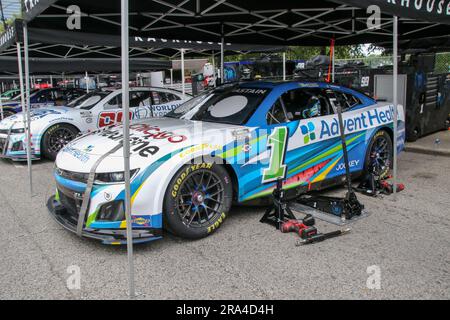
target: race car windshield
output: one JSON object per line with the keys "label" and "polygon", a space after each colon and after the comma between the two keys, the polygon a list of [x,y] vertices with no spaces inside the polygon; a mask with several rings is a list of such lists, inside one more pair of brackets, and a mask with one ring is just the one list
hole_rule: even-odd
{"label": "race car windshield", "polygon": [[67,106],[72,108],[88,110],[95,106],[96,104],[108,95],[109,95],[109,92],[91,92],[80,97],[69,103]]}
{"label": "race car windshield", "polygon": [[231,124],[236,125],[242,125],[247,121],[269,92],[269,89],[249,88],[243,88],[235,86],[224,88],[220,88],[210,93],[199,96],[188,101],[165,116],[169,117],[192,120]]}

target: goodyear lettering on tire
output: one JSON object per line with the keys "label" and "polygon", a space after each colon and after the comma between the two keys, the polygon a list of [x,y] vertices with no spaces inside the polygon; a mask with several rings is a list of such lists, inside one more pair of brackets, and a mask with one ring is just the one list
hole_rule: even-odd
{"label": "goodyear lettering on tire", "polygon": [[207,232],[208,234],[219,228],[221,224],[222,224],[226,217],[226,215],[223,211],[221,215],[211,226],[208,227]]}
{"label": "goodyear lettering on tire", "polygon": [[197,164],[189,165],[184,171],[179,174],[173,187],[172,190],[171,194],[173,198],[176,198],[181,185],[189,174],[198,170],[205,169],[211,169],[213,165],[213,163],[200,163],[202,164]]}

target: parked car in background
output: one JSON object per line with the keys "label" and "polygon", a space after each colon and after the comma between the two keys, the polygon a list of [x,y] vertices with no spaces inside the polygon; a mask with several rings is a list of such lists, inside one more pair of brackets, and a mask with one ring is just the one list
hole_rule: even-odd
{"label": "parked car in background", "polygon": [[[77,98],[66,106],[49,106],[30,110],[31,118],[32,154],[34,160],[43,157],[49,159],[55,159],[57,153],[68,143],[79,135],[105,127],[121,123],[123,118],[122,107],[122,97],[121,90],[94,91]],[[184,101],[180,92],[161,88],[138,87],[130,89],[130,118],[134,120],[162,116],[178,107]],[[6,118],[0,124],[0,154],[4,157],[18,160],[26,158],[25,141],[26,137],[24,132],[23,115],[19,113]],[[186,99],[191,98],[187,94]]]}
{"label": "parked car in background", "polygon": [[1,94],[0,95],[0,100],[3,102],[10,100],[19,94],[20,94],[20,89],[11,89],[6,91]]}
{"label": "parked car in background", "polygon": [[[31,108],[54,106],[59,106],[64,105],[86,93],[86,91],[81,89],[73,88],[47,88],[49,89],[34,90],[31,92],[30,97]],[[19,94],[12,100],[3,104],[3,112],[4,118],[12,115],[22,111],[21,103],[20,90]]]}

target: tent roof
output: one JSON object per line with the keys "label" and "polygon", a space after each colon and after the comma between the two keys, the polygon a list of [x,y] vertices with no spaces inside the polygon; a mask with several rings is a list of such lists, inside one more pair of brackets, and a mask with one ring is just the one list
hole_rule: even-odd
{"label": "tent roof", "polygon": [[[68,58],[64,59],[58,58],[29,58],[30,72],[32,74],[69,73],[83,73],[86,71],[97,73],[109,73],[120,72],[121,68],[121,58]],[[167,60],[140,58],[130,59],[130,71],[134,72],[162,70],[172,68],[172,62]],[[17,57],[4,56],[0,58],[1,72],[8,74],[17,74]]]}
{"label": "tent roof", "polygon": [[[370,0],[317,0],[313,1],[287,0],[270,1],[252,0],[152,0],[146,1],[130,0],[130,35],[144,37],[157,36],[161,38],[218,41],[223,33],[226,40],[232,43],[244,43],[278,45],[328,45],[330,37],[335,37],[338,44],[375,43],[384,42],[392,38],[392,15],[396,14],[400,17],[399,26],[399,41],[415,38],[424,38],[430,35],[448,35],[448,28],[446,24],[450,24],[450,0],[434,1],[431,10],[427,10],[427,1],[423,1],[420,10],[416,9],[416,1]],[[81,32],[120,35],[120,2],[105,0],[79,0],[75,3],[81,10]],[[72,0],[42,1],[53,4],[43,10],[30,21],[30,27],[58,30],[67,30],[67,7],[73,4]],[[383,13],[381,17],[381,30],[369,30],[366,24],[368,16],[367,9],[368,5],[378,5]]]}

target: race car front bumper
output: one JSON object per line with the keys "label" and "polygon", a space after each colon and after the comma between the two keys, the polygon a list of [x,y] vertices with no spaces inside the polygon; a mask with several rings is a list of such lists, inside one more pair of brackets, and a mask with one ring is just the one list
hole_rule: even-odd
{"label": "race car front bumper", "polygon": [[[81,236],[84,237],[102,241],[103,244],[116,245],[122,245],[127,243],[126,236],[126,229],[97,229],[84,227]],[[70,232],[77,233],[77,225],[75,221],[68,211],[61,202],[57,200],[54,195],[47,200],[47,207],[51,216],[55,219],[57,223]],[[148,242],[162,238],[162,229],[152,229],[149,228],[145,229],[132,229],[133,242],[134,244]]]}
{"label": "race car front bumper", "polygon": [[[0,158],[10,159],[16,161],[23,161],[27,160],[27,156],[26,145],[23,135],[12,135],[9,133],[7,134],[0,134]],[[32,145],[31,152],[31,160],[39,160],[41,155],[37,155],[34,147]]]}

